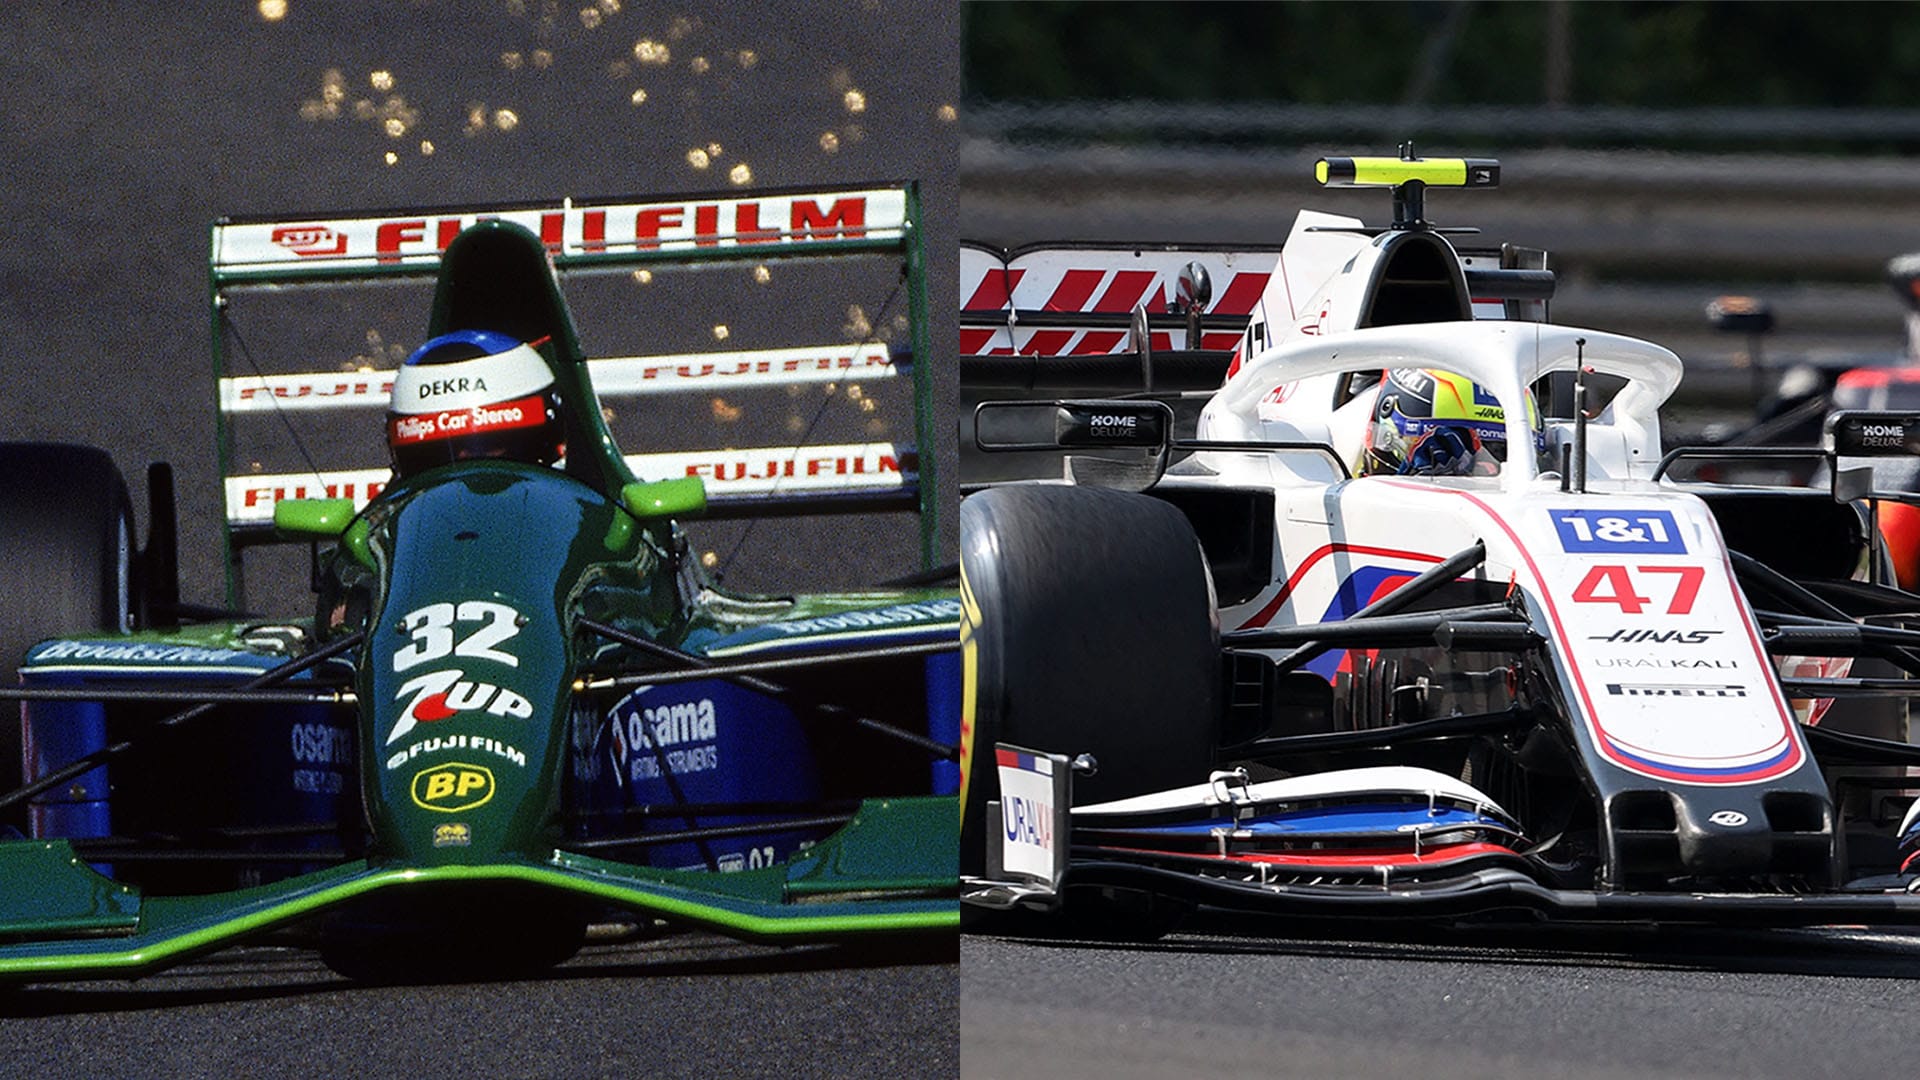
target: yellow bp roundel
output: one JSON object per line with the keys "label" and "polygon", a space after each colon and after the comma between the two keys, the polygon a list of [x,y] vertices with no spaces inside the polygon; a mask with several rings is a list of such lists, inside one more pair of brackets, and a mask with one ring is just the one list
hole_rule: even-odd
{"label": "yellow bp roundel", "polygon": [[452,762],[422,770],[414,776],[411,785],[411,796],[414,803],[424,809],[442,812],[459,812],[479,807],[492,799],[496,784],[491,770],[483,766]]}

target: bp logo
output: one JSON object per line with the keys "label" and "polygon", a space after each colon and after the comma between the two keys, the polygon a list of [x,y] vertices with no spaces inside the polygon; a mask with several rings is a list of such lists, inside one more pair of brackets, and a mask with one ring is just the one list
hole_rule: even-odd
{"label": "bp logo", "polygon": [[460,812],[481,806],[491,799],[495,791],[495,780],[490,770],[482,766],[459,763],[447,763],[417,772],[411,783],[411,794],[413,802],[424,809],[442,812]]}

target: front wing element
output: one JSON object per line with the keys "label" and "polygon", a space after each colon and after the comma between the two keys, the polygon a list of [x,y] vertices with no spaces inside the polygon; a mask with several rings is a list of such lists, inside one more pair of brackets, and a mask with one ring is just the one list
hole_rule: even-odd
{"label": "front wing element", "polygon": [[1074,860],[1069,875],[1070,886],[1133,889],[1225,908],[1306,917],[1446,917],[1505,911],[1534,914],[1568,922],[1624,922],[1693,923],[1756,928],[1837,925],[1920,925],[1920,896],[1896,890],[1799,894],[1603,891],[1552,888],[1514,866],[1483,865],[1451,877],[1428,878],[1400,886],[1260,882],[1258,873],[1213,874],[1177,867],[1116,860]]}
{"label": "front wing element", "polygon": [[867,800],[847,827],[781,866],[731,873],[652,869],[557,850],[544,862],[419,866],[348,864],[250,889],[204,896],[146,897],[93,871],[62,841],[20,841],[0,846],[0,979],[11,981],[137,977],[379,892],[453,883],[519,882],[578,894],[591,900],[749,940],[793,944],[884,933],[945,931],[958,928],[957,853],[949,841],[958,812],[952,796]]}

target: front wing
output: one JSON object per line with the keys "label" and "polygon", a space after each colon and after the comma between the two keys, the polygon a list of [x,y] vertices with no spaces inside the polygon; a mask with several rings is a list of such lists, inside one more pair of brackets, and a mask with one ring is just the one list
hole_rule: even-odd
{"label": "front wing", "polygon": [[[1075,891],[1127,890],[1222,908],[1298,917],[1404,918],[1515,914],[1574,922],[1706,923],[1749,927],[1797,927],[1842,924],[1920,925],[1920,895],[1909,891],[1910,874],[1869,878],[1826,892],[1653,891],[1559,887],[1554,867],[1514,850],[1504,811],[1490,804],[1468,807],[1443,783],[1384,825],[1371,823],[1377,807],[1357,803],[1291,814],[1260,814],[1241,774],[1216,773],[1206,785],[1073,811],[1071,778],[1078,764],[1065,756],[998,743],[995,753],[1002,798],[989,803],[985,875],[962,878],[962,901],[983,909],[1071,909]],[[1287,850],[1253,850],[1245,841],[1292,830],[1302,843]],[[1195,821],[1224,807],[1257,808],[1227,825]],[[1353,770],[1383,775],[1393,769]],[[1424,816],[1431,824],[1407,825]]]}
{"label": "front wing", "polygon": [[545,861],[468,865],[410,866],[357,861],[250,889],[202,896],[147,897],[92,870],[63,839],[0,842],[0,981],[138,977],[379,893],[425,887],[516,882],[576,894],[585,899],[753,941],[794,944],[893,933],[952,931],[960,916],[953,893],[958,864],[953,844],[925,844],[926,837],[950,835],[958,811],[953,797],[869,799],[842,830],[780,866],[729,873],[648,868],[557,850]]}

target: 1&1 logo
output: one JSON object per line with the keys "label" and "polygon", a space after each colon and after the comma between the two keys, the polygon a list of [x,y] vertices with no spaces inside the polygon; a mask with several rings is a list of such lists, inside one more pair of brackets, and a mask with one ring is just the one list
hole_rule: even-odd
{"label": "1&1 logo", "polygon": [[492,772],[487,767],[454,762],[423,770],[414,776],[410,789],[413,802],[425,810],[453,813],[476,808],[490,801],[496,789]]}

